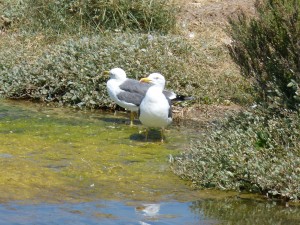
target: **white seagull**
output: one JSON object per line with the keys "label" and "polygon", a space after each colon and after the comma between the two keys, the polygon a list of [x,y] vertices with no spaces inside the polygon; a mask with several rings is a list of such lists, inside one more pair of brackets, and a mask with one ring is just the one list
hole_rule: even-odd
{"label": "white seagull", "polygon": [[[163,94],[163,92],[165,85],[165,80],[164,76],[159,73],[151,73],[147,78],[143,78],[139,81],[143,83],[148,83],[153,84],[147,91],[145,96],[142,101],[140,105],[139,112],[139,119],[144,126],[148,127],[161,128],[161,142],[165,141],[164,140],[164,130],[172,121],[172,111],[171,100]],[[146,129],[146,141],[148,137],[148,129]]]}
{"label": "white seagull", "polygon": [[[133,112],[137,112],[142,101],[142,99],[145,97],[147,90],[153,85],[151,84],[132,79],[127,78],[126,74],[124,70],[120,68],[114,68],[109,71],[104,71],[104,74],[109,75],[110,79],[107,82],[107,90],[110,97],[115,103],[131,112],[130,117],[130,125],[133,125],[133,121],[134,117]],[[173,100],[183,100],[181,96],[177,96],[174,92],[165,90],[163,92],[166,98]]]}

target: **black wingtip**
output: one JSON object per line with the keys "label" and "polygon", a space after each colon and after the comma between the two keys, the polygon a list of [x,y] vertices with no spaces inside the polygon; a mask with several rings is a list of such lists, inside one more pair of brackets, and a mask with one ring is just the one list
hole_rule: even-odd
{"label": "black wingtip", "polygon": [[188,101],[196,99],[195,98],[191,96],[177,95],[175,99],[172,99],[172,101]]}

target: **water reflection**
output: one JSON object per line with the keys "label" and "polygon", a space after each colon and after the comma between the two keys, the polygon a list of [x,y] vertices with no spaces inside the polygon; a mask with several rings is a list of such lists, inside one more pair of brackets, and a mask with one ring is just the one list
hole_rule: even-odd
{"label": "water reflection", "polygon": [[140,216],[142,220],[140,221],[139,221],[141,225],[146,225],[150,224],[144,221],[153,220],[151,221],[160,219],[159,218],[159,216],[160,204],[143,204],[135,208],[136,212],[136,214]]}
{"label": "water reflection", "polygon": [[136,207],[136,212],[141,214],[145,217],[150,218],[154,218],[158,216],[160,208],[160,204],[143,204],[143,205]]}
{"label": "water reflection", "polygon": [[279,225],[285,224],[289,225],[300,224],[300,208],[291,206],[286,208],[286,206],[274,201],[266,201],[243,198],[234,197],[220,200],[206,200],[196,201],[191,204],[191,208],[192,212],[201,216],[205,215],[205,216],[210,218],[214,218],[221,221],[220,224],[243,224],[248,225],[258,224],[262,225],[266,224]]}

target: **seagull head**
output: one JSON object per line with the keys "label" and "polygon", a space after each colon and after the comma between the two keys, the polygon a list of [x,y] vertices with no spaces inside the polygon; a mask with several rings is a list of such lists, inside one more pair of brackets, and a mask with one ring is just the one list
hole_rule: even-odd
{"label": "seagull head", "polygon": [[165,82],[166,82],[164,76],[159,73],[152,73],[148,76],[149,77],[143,78],[139,81],[142,82],[148,83],[162,87],[164,90]]}
{"label": "seagull head", "polygon": [[109,76],[111,79],[124,80],[126,79],[126,74],[124,70],[120,68],[114,68],[108,71],[106,71],[102,72],[106,75],[110,75]]}

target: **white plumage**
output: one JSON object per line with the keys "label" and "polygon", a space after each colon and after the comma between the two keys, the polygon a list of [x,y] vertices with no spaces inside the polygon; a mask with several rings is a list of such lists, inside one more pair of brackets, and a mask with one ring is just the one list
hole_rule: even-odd
{"label": "white plumage", "polygon": [[[104,71],[105,74],[109,74],[110,78],[107,82],[107,90],[110,97],[115,103],[124,108],[131,111],[131,126],[133,123],[133,112],[137,112],[141,103],[143,98],[144,98],[147,91],[152,84],[137,81],[137,80],[127,78],[126,74],[124,70],[120,68],[115,68],[108,71]],[[170,99],[176,99],[177,95],[173,92],[165,90],[164,93],[165,96]]]}
{"label": "white plumage", "polygon": [[[158,73],[152,73],[146,78],[141,79],[140,81],[152,84],[152,85],[148,90],[140,105],[139,114],[139,118],[142,124],[146,126],[146,127],[161,128],[161,141],[163,142],[164,129],[172,122],[172,110],[171,103],[170,99],[165,96],[163,92],[165,85],[165,77]],[[148,135],[146,130],[146,140]]]}

